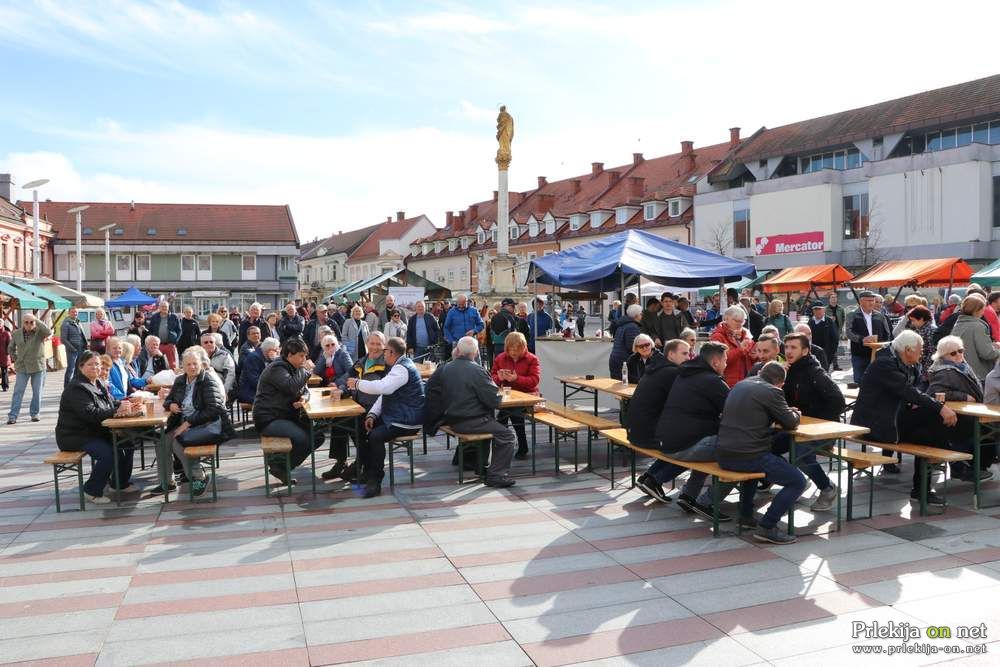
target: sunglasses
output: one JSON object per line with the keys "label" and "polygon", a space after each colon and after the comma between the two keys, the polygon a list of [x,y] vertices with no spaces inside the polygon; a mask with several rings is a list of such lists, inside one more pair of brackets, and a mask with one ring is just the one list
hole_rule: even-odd
{"label": "sunglasses", "polygon": [[646,344],[640,344],[635,347],[638,349],[643,349],[650,348],[652,345],[648,343],[644,343]]}

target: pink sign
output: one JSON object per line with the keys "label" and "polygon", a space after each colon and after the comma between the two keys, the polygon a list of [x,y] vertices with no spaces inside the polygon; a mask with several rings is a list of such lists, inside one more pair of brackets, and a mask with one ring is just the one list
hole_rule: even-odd
{"label": "pink sign", "polygon": [[820,252],[825,250],[823,231],[815,231],[771,236],[757,237],[755,245],[755,255],[770,255],[809,252]]}

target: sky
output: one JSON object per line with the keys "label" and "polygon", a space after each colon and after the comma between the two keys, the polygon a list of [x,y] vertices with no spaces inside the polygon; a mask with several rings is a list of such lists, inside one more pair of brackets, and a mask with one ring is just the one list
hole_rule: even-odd
{"label": "sky", "polygon": [[441,227],[445,213],[491,197],[496,186],[495,121],[499,105],[505,103],[516,121],[510,180],[512,190],[533,189],[538,175],[552,180],[590,172],[590,163],[626,164],[634,151],[650,157],[677,152],[682,139],[705,145],[728,141],[728,127],[741,126],[744,137],[755,131],[994,74],[1000,69],[995,36],[1000,6],[990,2],[801,1],[710,2],[388,2],[112,0],[0,0],[2,99],[0,106],[0,172],[12,172],[17,183],[49,177],[39,196],[55,200],[290,204],[302,241],[376,223],[397,212],[424,214]]}

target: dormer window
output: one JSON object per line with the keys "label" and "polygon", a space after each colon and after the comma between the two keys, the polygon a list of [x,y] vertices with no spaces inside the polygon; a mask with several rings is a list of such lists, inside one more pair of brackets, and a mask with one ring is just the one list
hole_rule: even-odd
{"label": "dormer window", "polygon": [[509,236],[511,240],[517,239],[519,234],[519,226],[515,223],[510,226]]}
{"label": "dormer window", "polygon": [[545,224],[545,234],[554,234],[556,229],[556,225],[554,220],[548,220]]}
{"label": "dormer window", "polygon": [[538,235],[539,227],[537,221],[533,220],[529,223],[529,236],[534,237]]}
{"label": "dormer window", "polygon": [[490,232],[492,242],[497,242],[497,229],[494,225]]}
{"label": "dormer window", "polygon": [[580,227],[579,216],[573,215],[570,219],[570,231],[577,231]]}
{"label": "dormer window", "polygon": [[434,246],[435,252],[439,253],[443,250],[444,246],[444,242],[442,241],[435,241]]}
{"label": "dormer window", "polygon": [[415,244],[410,246],[410,250],[412,255],[419,255],[420,253],[420,246]]}
{"label": "dormer window", "polygon": [[670,211],[670,217],[680,217],[680,200],[673,200],[669,203]]}
{"label": "dormer window", "polygon": [[449,239],[448,240],[448,249],[449,251],[453,251],[456,249],[457,245],[457,240],[453,238]]}
{"label": "dormer window", "polygon": [[486,239],[484,230],[480,229],[477,233],[477,242],[480,244],[484,244]]}
{"label": "dormer window", "polygon": [[616,221],[616,225],[624,225],[628,221],[631,216],[631,211],[626,208],[618,208],[615,213]]}
{"label": "dormer window", "polygon": [[467,237],[462,237],[461,240],[461,247],[463,250],[468,249],[469,245],[469,238]]}
{"label": "dormer window", "polygon": [[655,219],[657,215],[656,208],[656,204],[646,204],[644,207],[644,220],[649,221]]}

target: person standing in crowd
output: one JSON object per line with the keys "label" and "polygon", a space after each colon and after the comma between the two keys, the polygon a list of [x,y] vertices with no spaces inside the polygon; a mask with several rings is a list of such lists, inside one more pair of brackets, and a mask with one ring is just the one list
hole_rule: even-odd
{"label": "person standing in crowd", "polygon": [[865,372],[872,360],[872,351],[864,343],[887,342],[891,337],[888,322],[883,314],[876,309],[876,301],[874,292],[866,290],[860,293],[858,297],[859,307],[849,315],[847,326],[846,336],[850,342],[850,349],[854,383],[860,383]]}
{"label": "person standing in crowd", "polygon": [[685,327],[684,319],[676,309],[676,300],[673,294],[665,291],[661,296],[660,302],[661,306],[658,323],[657,331],[660,341],[657,347],[661,349],[667,341],[676,339],[680,337],[680,333]]}
{"label": "person standing in crowd", "polygon": [[275,338],[280,340],[280,335],[278,327],[279,323],[279,313],[271,311],[265,317],[266,328],[262,330],[262,334],[265,338],[270,337]]}
{"label": "person standing in crowd", "polygon": [[482,318],[477,310],[469,305],[468,296],[464,294],[459,294],[456,300],[456,305],[449,310],[447,316],[444,327],[444,337],[450,347],[454,347],[461,338],[467,336],[475,336],[484,330],[485,326]]}
{"label": "person standing in crowd", "polygon": [[402,319],[402,312],[397,309],[390,314],[390,320],[384,325],[383,330],[384,335],[388,338],[398,337],[405,340],[407,330],[407,326]]}
{"label": "person standing in crowd", "polygon": [[822,301],[816,300],[811,305],[812,315],[808,322],[811,333],[811,345],[813,349],[818,347],[824,351],[824,359],[822,365],[824,371],[829,372],[831,363],[836,357],[839,340],[835,321],[826,314],[826,309]]}
{"label": "person standing in crowd", "polygon": [[137,311],[134,315],[133,319],[126,333],[133,335],[138,336],[142,343],[145,339],[146,335],[148,335],[149,331],[146,326],[146,321],[145,314],[141,311]]}
{"label": "person standing in crowd", "polygon": [[740,304],[747,314],[747,327],[751,333],[751,337],[756,340],[759,336],[764,326],[764,318],[752,305],[750,297],[745,296],[740,298]]}
{"label": "person standing in crowd", "polygon": [[628,369],[628,381],[633,384],[638,383],[648,369],[652,366],[662,364],[664,360],[663,354],[655,348],[652,339],[646,334],[638,334],[633,341],[633,352],[626,361]]}
{"label": "person standing in crowd", "polygon": [[[540,367],[538,358],[527,349],[527,341],[523,334],[515,331],[508,335],[504,341],[504,351],[497,355],[491,367],[491,377],[494,383],[500,387],[508,386],[517,391],[537,395],[540,381]],[[527,458],[528,448],[524,422],[524,408],[513,408],[498,412],[497,422],[505,426],[509,421],[513,426],[517,439],[518,447],[514,457],[520,460]]]}
{"label": "person standing in crowd", "polygon": [[779,340],[783,340],[786,335],[793,332],[793,325],[790,319],[784,312],[784,302],[779,299],[774,299],[769,303],[768,314],[764,321],[764,325],[770,325],[775,327],[778,331],[778,336]]}
{"label": "person standing in crowd", "polygon": [[[256,430],[260,435],[287,438],[291,440],[290,468],[295,469],[318,447],[322,445],[324,437],[321,431],[311,442],[309,424],[302,409],[309,399],[307,383],[310,372],[305,367],[308,357],[308,348],[300,336],[291,335],[281,344],[280,358],[270,363],[261,374],[253,404],[253,419]],[[292,482],[285,474],[285,464],[283,456],[278,456],[269,461],[268,473],[286,485]]]}
{"label": "person standing in crowd", "polygon": [[334,331],[342,331],[342,328],[347,319],[346,314],[346,309],[344,306],[336,304],[331,300],[327,307],[329,319],[337,323],[337,329]]}
{"label": "person standing in crowd", "polygon": [[622,306],[622,302],[619,300],[614,300],[611,305],[608,315],[608,323],[613,322],[617,319],[621,317],[623,313]]}
{"label": "person standing in crowd", "polygon": [[209,361],[205,351],[194,346],[182,353],[182,366],[184,373],[176,378],[163,404],[164,409],[169,413],[166,429],[171,439],[174,456],[181,464],[194,496],[203,495],[210,479],[200,464],[196,464],[184,454],[184,448],[209,444],[219,444],[231,438],[233,433],[225,403],[226,399],[215,379],[211,375],[212,371],[205,369]]}
{"label": "person standing in crowd", "polygon": [[681,317],[684,327],[689,328],[693,330],[697,328],[697,324],[694,316],[690,309],[690,302],[688,298],[683,296],[679,296],[676,301],[676,306],[678,313]]}
{"label": "person standing in crowd", "polygon": [[415,303],[415,313],[406,329],[406,341],[408,354],[416,361],[432,360],[434,348],[440,339],[440,330],[437,318],[426,311],[426,304],[422,299]]}
{"label": "person standing in crowd", "polygon": [[451,362],[443,366],[441,378],[442,402],[444,406],[444,422],[458,433],[488,433],[492,435],[492,447],[489,466],[486,472],[486,485],[495,488],[506,488],[514,486],[516,482],[509,474],[510,465],[514,454],[515,437],[507,427],[499,423],[494,417],[495,411],[500,407],[501,397],[489,374],[476,361],[479,356],[478,342],[472,336],[464,336],[457,341]]}
{"label": "person standing in crowd", "polygon": [[254,403],[259,378],[265,367],[279,355],[280,342],[275,338],[268,338],[261,341],[260,347],[240,357],[237,390],[237,400],[242,403],[250,404]]}
{"label": "person standing in crowd", "polygon": [[637,304],[633,304],[627,308],[625,317],[619,320],[614,334],[614,338],[609,359],[609,373],[611,378],[620,378],[622,373],[622,366],[633,352],[633,344],[635,339],[640,333],[640,321],[643,317],[643,309]]}
{"label": "person standing in crowd", "polygon": [[343,333],[343,343],[345,350],[353,360],[362,356],[371,333],[364,319],[364,313],[361,305],[356,305],[351,308],[350,318],[346,321],[342,331]]}
{"label": "person standing in crowd", "polygon": [[379,321],[378,328],[384,332],[385,326],[392,321],[393,312],[399,312],[401,324],[408,325],[408,319],[402,308],[397,308],[395,298],[393,294],[387,294],[385,300],[385,305],[384,309],[378,312]]}
{"label": "person standing in crowd", "polygon": [[[76,367],[76,360],[80,353],[87,349],[87,339],[78,318],[78,310],[75,306],[70,308],[60,327],[60,338],[62,345],[66,348],[67,362],[66,372],[64,376],[64,389],[68,384]],[[6,356],[6,348],[10,340],[10,335],[5,326],[0,334],[0,344],[4,349],[2,356]],[[7,391],[7,363],[1,358],[2,366],[2,379],[3,390]],[[6,342],[2,341],[6,337]]]}
{"label": "person standing in crowd", "polygon": [[[889,346],[878,351],[875,360],[864,373],[850,423],[869,428],[870,432],[865,439],[886,444],[887,448],[881,453],[892,456],[891,445],[903,441],[927,442],[928,437],[926,419],[934,414],[947,428],[957,425],[957,414],[952,410],[929,395],[921,392],[915,387],[916,369],[923,351],[923,339],[915,332],[907,330],[900,333]],[[920,487],[919,466],[915,465],[910,498],[918,500]],[[899,474],[900,470],[896,463],[882,465],[882,473]],[[927,498],[930,504],[943,505],[943,500],[930,490]],[[928,411],[921,416],[914,407]]]}
{"label": "person standing in crowd", "polygon": [[380,320],[379,315],[373,303],[369,302],[363,303],[364,319],[371,331],[381,331]]}
{"label": "person standing in crowd", "polygon": [[347,379],[347,389],[360,391],[377,397],[374,403],[368,410],[364,423],[367,439],[359,454],[362,459],[365,478],[364,498],[371,498],[381,494],[381,486],[385,471],[386,443],[397,437],[417,434],[423,422],[425,402],[423,382],[412,360],[405,355],[405,343],[402,338],[392,337],[387,340],[383,354],[384,362],[389,371],[379,380]]}
{"label": "person standing in crowd", "polygon": [[536,338],[539,336],[545,336],[554,326],[551,316],[545,310],[545,302],[541,297],[537,297],[534,301],[534,310],[528,317],[527,322],[529,330],[528,341],[529,352],[536,353]]}
{"label": "person standing in crowd", "polygon": [[991,340],[987,325],[982,321],[984,311],[987,310],[986,300],[978,294],[970,294],[963,299],[960,313],[950,333],[961,338],[965,347],[965,359],[979,378],[985,378],[992,369],[1000,354],[1000,344]]}
{"label": "person standing in crowd", "polygon": [[309,320],[305,326],[304,333],[304,339],[308,346],[310,351],[310,359],[315,361],[322,352],[322,340],[323,334],[320,333],[323,327],[329,327],[339,340],[342,336],[342,329],[334,321],[329,318],[329,312],[327,307],[323,304],[319,304],[314,312],[314,317]]}
{"label": "person standing in crowd", "polygon": [[727,348],[727,363],[724,378],[728,386],[732,387],[747,376],[754,361],[754,350],[755,342],[743,325],[745,321],[746,314],[742,307],[735,305],[727,308],[723,314],[723,321],[718,324],[710,336],[710,340],[724,344]]}
{"label": "person standing in crowd", "polygon": [[646,334],[657,344],[662,345],[662,341],[659,330],[659,319],[661,308],[659,300],[654,297],[650,297],[646,303],[646,308],[643,313],[639,324],[641,332]]}
{"label": "person standing in crowd", "polygon": [[262,307],[260,303],[254,302],[248,307],[246,315],[239,324],[239,331],[238,329],[239,340],[245,342],[248,338],[248,330],[252,327],[257,327],[262,338],[268,337],[264,335],[269,333],[266,322],[262,315]]}
{"label": "person standing in crowd", "polygon": [[16,375],[8,419],[8,424],[15,424],[19,415],[26,386],[30,381],[32,392],[32,397],[29,408],[31,421],[40,422],[41,397],[44,386],[46,363],[44,342],[52,334],[47,326],[30,313],[24,313],[22,317],[22,326],[13,332],[9,349],[9,355],[13,363]]}
{"label": "person standing in crowd", "polygon": [[[180,331],[175,338],[176,342],[175,355],[171,361],[172,367],[176,367],[177,360],[182,353],[190,347],[199,346],[201,329],[198,320],[195,318],[193,308],[189,306],[184,306],[182,310],[182,317],[178,322]],[[162,330],[162,320],[157,324],[157,330]],[[160,305],[160,316],[163,317],[164,306]],[[161,336],[161,347],[164,339]],[[169,318],[168,320],[168,333],[169,331]],[[175,319],[177,315],[172,315]],[[164,352],[166,355],[166,348]]]}
{"label": "person standing in crowd", "polygon": [[93,351],[103,354],[106,349],[106,345],[105,341],[110,337],[115,335],[115,331],[114,327],[108,319],[105,311],[102,307],[95,310],[95,318],[90,325],[90,344]]}
{"label": "person standing in crowd", "polygon": [[[189,344],[187,346],[197,345],[198,333],[189,340],[181,341],[182,337],[185,332],[184,325],[177,315],[170,312],[170,305],[166,300],[161,300],[158,305],[158,310],[148,319],[148,328],[150,333],[157,336],[160,341],[160,349],[166,357],[172,369],[177,367],[179,358],[178,349],[184,341]],[[184,310],[186,320],[189,312],[193,314],[190,308]],[[198,324],[191,319],[195,328]],[[182,346],[181,351],[187,348]]]}
{"label": "person standing in crowd", "polygon": [[937,316],[937,323],[940,327],[958,308],[963,298],[957,294],[950,294],[948,298],[948,305],[939,312]]}
{"label": "person standing in crowd", "polygon": [[500,307],[490,320],[487,344],[487,348],[491,362],[504,348],[504,340],[510,334],[516,332],[517,324],[514,314],[515,302],[512,298],[503,298]]}
{"label": "person standing in crowd", "polygon": [[[781,491],[773,497],[767,511],[759,521],[753,536],[755,540],[780,545],[794,543],[796,538],[779,529],[778,523],[806,489],[805,477],[797,468],[772,452],[775,435],[773,427],[775,423],[785,430],[793,430],[799,426],[800,412],[788,406],[782,388],[787,373],[781,363],[771,362],[763,367],[758,376],[745,379],[732,388],[727,398],[719,427],[716,456],[721,468],[739,472],[765,472],[764,482],[781,486]],[[752,516],[756,482],[741,484],[740,497],[740,517],[744,525],[752,525],[755,520]]]}
{"label": "person standing in crowd", "polygon": [[[112,398],[107,386],[100,378],[102,366],[100,356],[95,352],[84,350],[77,356],[70,382],[62,393],[55,432],[56,444],[60,451],[85,452],[91,456],[92,464],[89,477],[84,484],[84,493],[88,501],[97,505],[108,504],[111,500],[104,495],[104,488],[109,485],[119,494],[138,490],[130,483],[133,467],[134,448],[121,448],[118,454],[118,471],[114,476],[113,438],[109,429],[102,425],[105,420],[125,413],[127,409],[123,403]],[[119,489],[115,489],[116,478]]]}
{"label": "person standing in crowd", "polygon": [[844,308],[839,305],[839,298],[835,289],[829,292],[827,314],[834,321],[837,344],[837,348],[831,356],[831,361],[833,370],[837,371],[841,370],[838,360],[838,353],[841,338],[844,336],[844,328],[846,320],[846,314]]}
{"label": "person standing in crowd", "polygon": [[585,338],[585,328],[587,316],[587,313],[582,304],[578,306],[576,313],[576,323],[577,335],[581,338]]}
{"label": "person standing in crowd", "polygon": [[302,338],[305,326],[305,320],[297,311],[294,302],[288,302],[283,313],[280,321],[277,326],[279,336],[282,343],[292,337]]}

